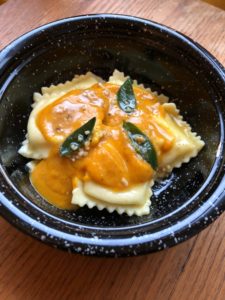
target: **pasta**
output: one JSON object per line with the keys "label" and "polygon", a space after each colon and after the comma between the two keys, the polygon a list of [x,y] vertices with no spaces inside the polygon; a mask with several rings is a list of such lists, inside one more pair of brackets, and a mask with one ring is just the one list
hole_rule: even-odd
{"label": "pasta", "polygon": [[[123,73],[115,70],[108,82],[104,82],[101,78],[89,72],[63,84],[42,88],[42,93],[34,93],[33,109],[29,117],[26,138],[18,152],[22,155],[35,161],[32,165],[30,178],[32,183],[39,193],[48,201],[62,209],[73,209],[75,205],[82,206],[86,205],[90,208],[96,207],[100,210],[105,208],[110,212],[116,211],[120,214],[126,213],[130,216],[134,214],[139,216],[150,213],[150,200],[155,179],[164,177],[173,170],[197,155],[205,144],[197,134],[192,132],[189,124],[184,121],[174,103],[170,103],[166,96],[155,93],[134,81],[130,84],[129,77],[125,77]],[[83,147],[73,142],[67,147],[73,133],[73,138],[80,136]],[[84,136],[80,133],[83,127],[93,123],[93,130],[84,130]],[[68,156],[62,158],[64,151]]]}

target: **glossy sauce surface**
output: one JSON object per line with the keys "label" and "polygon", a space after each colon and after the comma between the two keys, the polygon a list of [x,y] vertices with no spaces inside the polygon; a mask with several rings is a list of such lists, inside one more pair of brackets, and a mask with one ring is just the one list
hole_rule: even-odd
{"label": "glossy sauce surface", "polygon": [[[161,104],[157,100],[158,97],[143,89],[138,87],[134,87],[134,91],[137,102],[137,106],[136,110],[128,114],[122,111],[118,106],[116,94],[119,88],[119,86],[108,83],[103,84],[97,84],[86,90],[75,90],[70,92],[44,108],[38,115],[36,122],[39,129],[48,143],[51,145],[51,151],[48,158],[38,163],[31,174],[31,179],[32,183],[39,193],[47,200],[58,207],[66,209],[72,208],[71,199],[73,189],[77,183],[77,178],[83,181],[91,180],[105,187],[115,190],[124,190],[131,187],[136,184],[148,181],[153,177],[154,172],[150,165],[139,156],[132,147],[125,131],[122,125],[125,120],[133,123],[141,129],[150,139],[156,149],[158,161],[160,161],[161,153],[168,151],[172,146],[174,138],[169,129],[162,126],[158,120],[164,118],[166,112]],[[74,161],[69,158],[59,156],[59,147],[68,135],[92,118],[96,116],[96,124],[93,132],[88,151],[85,151],[85,155]]]}

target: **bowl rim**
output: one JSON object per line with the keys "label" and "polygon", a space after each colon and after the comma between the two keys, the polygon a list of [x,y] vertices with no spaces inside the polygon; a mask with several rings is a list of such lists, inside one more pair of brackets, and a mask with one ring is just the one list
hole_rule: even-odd
{"label": "bowl rim", "polygon": [[[0,205],[0,212],[3,217],[15,226],[30,235],[48,244],[77,253],[81,253],[89,255],[114,256],[127,256],[147,253],[166,248],[179,243],[189,238],[197,233],[214,221],[225,209],[225,192],[224,159],[220,156],[225,152],[224,137],[225,135],[224,130],[223,117],[220,113],[221,129],[221,133],[220,137],[221,143],[218,151],[217,162],[218,184],[211,197],[190,215],[180,222],[174,223],[171,227],[162,229],[160,232],[152,233],[145,232],[142,236],[136,226],[132,236],[125,238],[126,234],[120,228],[112,230],[119,232],[115,239],[102,237],[92,234],[86,235],[72,235],[50,227],[34,219],[24,212],[5,196],[6,192],[3,187],[1,188]],[[181,33],[167,26],[145,19],[128,15],[116,14],[90,14],[60,19],[43,25],[25,33],[13,41],[1,50],[0,55],[0,66],[8,63],[6,57],[14,47],[41,32],[53,27],[70,22],[101,19],[105,19],[120,21],[126,21],[140,23],[144,26],[151,27],[163,31],[185,43],[204,57],[214,70],[219,75],[223,82],[225,92],[225,68],[209,52],[193,40]],[[3,167],[0,166],[1,177],[17,196],[26,199],[15,187],[9,179]],[[83,227],[88,230],[89,226],[82,225],[77,227],[81,232]],[[147,224],[140,224],[140,229],[146,228]],[[102,229],[97,233],[103,234]],[[52,216],[46,212],[46,216]],[[210,183],[210,178],[208,178],[208,183]],[[106,230],[108,235],[110,230]]]}

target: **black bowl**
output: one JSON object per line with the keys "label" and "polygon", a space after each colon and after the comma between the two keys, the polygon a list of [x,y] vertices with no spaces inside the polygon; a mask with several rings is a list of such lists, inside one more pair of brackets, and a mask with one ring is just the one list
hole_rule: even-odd
{"label": "black bowl", "polygon": [[[74,252],[92,255],[127,256],[147,253],[169,247],[187,239],[197,233],[209,224],[225,209],[224,174],[224,159],[225,73],[223,68],[212,55],[196,43],[183,35],[162,25],[134,17],[117,15],[89,15],[60,20],[46,25],[27,33],[13,42],[0,53],[0,132],[1,186],[0,211],[3,217],[25,232],[48,244]],[[34,190],[30,184],[25,167],[26,160],[17,153],[26,132],[27,119],[31,110],[32,94],[43,86],[63,82],[72,78],[74,74],[82,74],[89,70],[106,79],[117,68],[154,90],[165,93],[177,104],[185,118],[207,144],[197,157],[173,172],[170,177],[159,184],[155,184],[151,214],[143,217],[120,215],[95,209],[81,208],[74,212],[60,210],[45,202]]]}

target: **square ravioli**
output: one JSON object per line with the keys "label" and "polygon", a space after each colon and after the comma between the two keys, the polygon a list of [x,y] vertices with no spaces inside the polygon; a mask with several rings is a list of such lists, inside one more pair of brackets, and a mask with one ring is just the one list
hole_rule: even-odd
{"label": "square ravioli", "polygon": [[116,70],[107,82],[90,72],[84,75],[76,76],[72,80],[65,83],[42,88],[40,93],[34,93],[34,101],[28,122],[26,139],[19,150],[20,154],[28,158],[33,159],[33,163],[29,163],[30,169],[30,181],[39,194],[49,202],[62,209],[72,209],[86,205],[90,208],[96,207],[100,210],[105,208],[110,212],[116,211],[120,214],[124,213],[141,216],[150,213],[150,201],[154,180],[168,175],[173,169],[179,167],[197,155],[205,144],[196,133],[192,132],[190,125],[184,121],[174,103],[169,102],[167,97],[156,93],[133,80]]}

